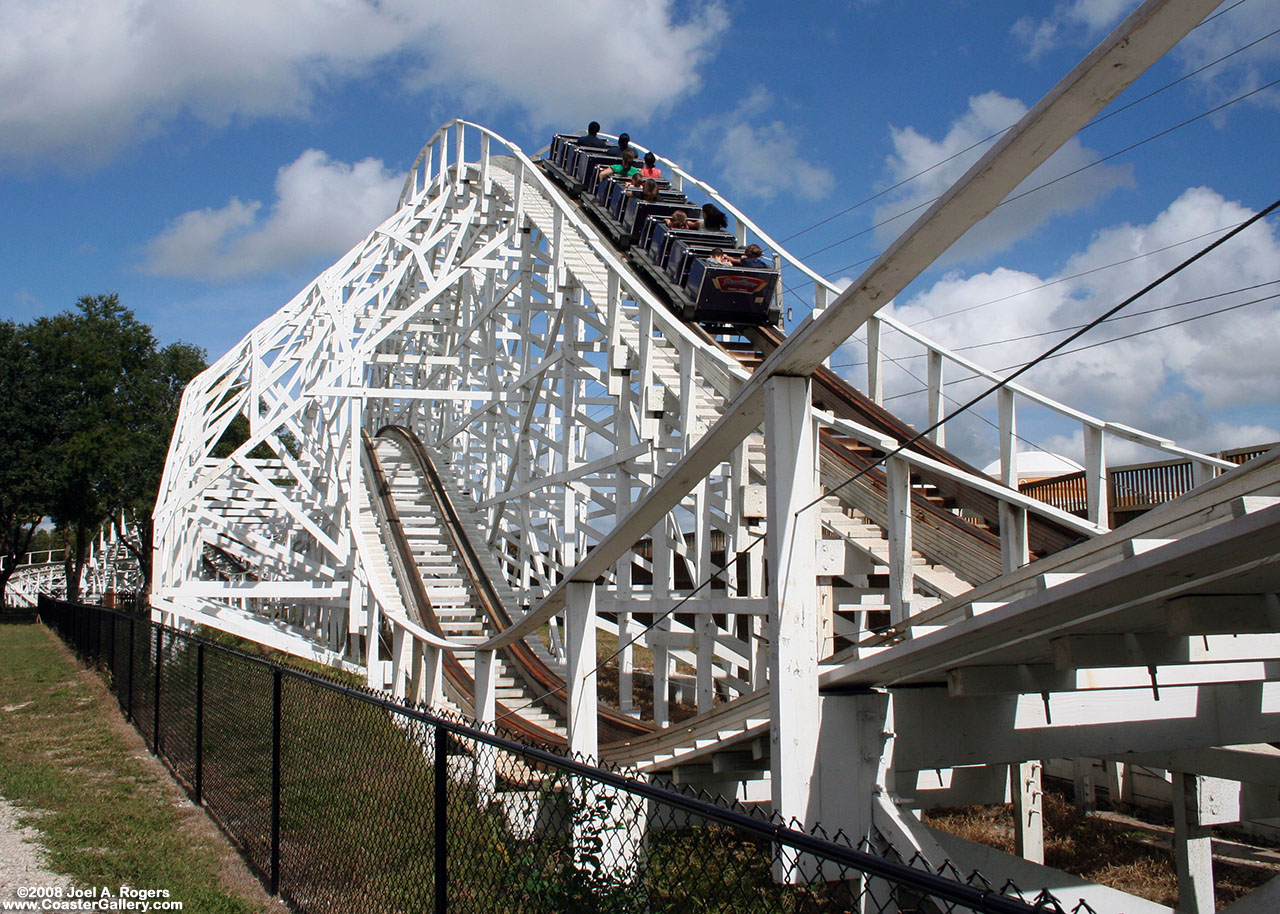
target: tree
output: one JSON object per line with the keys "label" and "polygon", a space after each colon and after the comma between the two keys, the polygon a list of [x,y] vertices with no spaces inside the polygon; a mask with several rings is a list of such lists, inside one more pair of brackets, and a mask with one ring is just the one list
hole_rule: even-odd
{"label": "tree", "polygon": [[0,605],[3,605],[8,583],[17,564],[30,547],[33,536],[47,509],[47,479],[49,451],[48,418],[37,408],[39,368],[32,360],[27,329],[10,321],[0,321],[0,400],[0,508]]}
{"label": "tree", "polygon": [[148,584],[150,573],[150,518],[183,385],[204,366],[203,351],[180,342],[158,351],[151,329],[120,304],[117,294],[80,297],[75,311],[37,320],[30,329],[34,362],[42,371],[38,395],[52,424],[50,447],[55,460],[49,469],[48,512],[67,540],[68,599],[78,599],[78,584],[91,541],[101,527],[125,512],[141,535],[129,546],[139,559]]}
{"label": "tree", "polygon": [[106,470],[108,478],[107,497],[111,520],[121,540],[138,561],[144,578],[144,589],[149,591],[152,577],[153,511],[180,405],[182,393],[187,383],[206,367],[205,353],[199,348],[179,341],[156,352],[119,392],[117,422],[125,433],[120,443],[108,457]]}

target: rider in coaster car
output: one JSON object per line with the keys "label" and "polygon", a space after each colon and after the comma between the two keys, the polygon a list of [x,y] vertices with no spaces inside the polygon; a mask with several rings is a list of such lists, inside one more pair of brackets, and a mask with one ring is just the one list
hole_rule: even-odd
{"label": "rider in coaster car", "polygon": [[640,169],[635,165],[636,157],[634,150],[627,149],[622,154],[622,163],[602,166],[599,170],[600,179],[610,175],[618,175],[625,179],[629,179],[640,174]]}
{"label": "rider in coaster car", "polygon": [[746,247],[743,255],[735,261],[739,267],[769,269],[773,267],[772,263],[764,259],[762,250],[760,246],[755,244],[751,244]]}

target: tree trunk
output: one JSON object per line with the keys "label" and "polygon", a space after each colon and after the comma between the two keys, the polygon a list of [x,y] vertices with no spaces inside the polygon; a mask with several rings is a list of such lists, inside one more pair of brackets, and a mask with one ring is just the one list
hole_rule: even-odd
{"label": "tree trunk", "polygon": [[69,602],[79,602],[80,596],[80,578],[87,559],[88,548],[92,536],[83,524],[76,523],[73,528],[73,541],[68,543],[64,565],[67,583],[67,598]]}

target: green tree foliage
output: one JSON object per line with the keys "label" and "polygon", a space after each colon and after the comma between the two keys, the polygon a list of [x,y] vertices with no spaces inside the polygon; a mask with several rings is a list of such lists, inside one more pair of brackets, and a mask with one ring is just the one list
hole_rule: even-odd
{"label": "green tree foliage", "polygon": [[44,483],[50,457],[49,438],[35,404],[39,395],[39,373],[31,358],[28,329],[9,321],[0,321],[0,473],[0,604],[14,568],[29,549],[37,527],[48,508]]}
{"label": "green tree foliage", "polygon": [[126,522],[130,532],[127,543],[139,560],[148,586],[150,581],[151,527],[150,517],[184,385],[205,366],[204,351],[180,342],[160,349],[149,326],[138,321],[114,294],[81,297],[75,310],[39,319],[25,329],[29,368],[38,380],[29,402],[44,424],[48,458],[42,469],[43,503],[37,508],[51,516],[67,544],[68,598],[73,599],[91,541],[103,524]]}

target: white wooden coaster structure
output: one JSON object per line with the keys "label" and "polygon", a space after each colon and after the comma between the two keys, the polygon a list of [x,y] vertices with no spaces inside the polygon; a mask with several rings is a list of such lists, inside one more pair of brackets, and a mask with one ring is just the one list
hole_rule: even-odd
{"label": "white wooden coaster structure", "polygon": [[[851,490],[821,501],[823,475],[814,440],[820,427],[889,452],[902,442],[812,407],[809,378],[833,350],[866,326],[869,397],[884,398],[878,340],[887,323],[928,355],[931,419],[942,417],[947,371],[996,376],[876,312],[1217,5],[1213,0],[1148,0],[1068,75],[850,287],[839,293],[705,183],[663,159],[675,185],[700,192],[731,214],[739,240],[756,240],[814,285],[813,313],[753,372],[674,315],[528,156],[492,131],[460,119],[440,128],[414,164],[396,213],[187,387],[156,510],[154,613],[169,623],[209,625],[298,655],[366,672],[370,684],[404,696],[452,651],[476,671],[477,716],[493,719],[493,650],[537,636],[543,624],[565,640],[569,746],[578,752],[738,787],[786,816],[936,855],[943,850],[911,813],[929,787],[917,777],[901,805],[893,793],[922,771],[949,772],[948,800],[1012,793],[1029,811],[1019,832],[1025,856],[1035,858],[1039,738],[1065,758],[1182,752],[1180,858],[1188,874],[1184,909],[1205,912],[1205,769],[1238,771],[1240,757],[1185,755],[1273,738],[1271,640],[1280,629],[1275,602],[1277,460],[1261,457],[1243,469],[1154,435],[1083,413],[1013,383],[999,393],[1003,481],[1013,483],[1019,405],[1051,410],[1083,426],[1090,507],[1084,520],[906,448],[888,459],[884,522],[872,547],[847,530],[860,510]],[[405,569],[390,556],[361,435],[406,427],[424,444],[475,522],[470,536],[502,576],[513,625],[462,641],[430,633],[407,607]],[[999,500],[999,560],[991,581],[927,568],[912,530],[912,471],[942,472]],[[1107,530],[1105,441],[1113,435],[1193,460],[1204,478],[1233,469],[1193,496],[1197,509],[1153,511],[1147,537]],[[857,550],[863,562],[884,562],[892,627],[832,657],[824,656],[823,599]],[[630,641],[653,651],[653,736],[624,747],[601,747],[597,734],[597,630],[618,636],[620,705],[634,714]],[[1027,515],[1046,517],[1084,540],[1069,551],[1028,565]],[[674,661],[687,662],[698,718],[667,730]],[[1210,694],[1241,703],[1237,713],[1207,715],[1201,704],[1179,739],[1164,712]],[[946,752],[929,736],[962,704],[973,727]],[[718,552],[738,562],[720,585],[690,591],[716,573]],[[1247,646],[1196,647],[1195,640],[1246,634]],[[1025,733],[1016,725],[1031,707],[1045,719]],[[247,418],[247,440],[226,438],[238,416]],[[218,575],[214,554],[244,572]],[[1120,704],[1096,701],[1096,691],[1123,693]],[[1142,740],[1109,739],[1126,724]]]}

